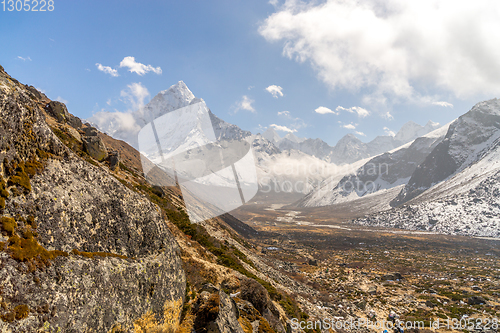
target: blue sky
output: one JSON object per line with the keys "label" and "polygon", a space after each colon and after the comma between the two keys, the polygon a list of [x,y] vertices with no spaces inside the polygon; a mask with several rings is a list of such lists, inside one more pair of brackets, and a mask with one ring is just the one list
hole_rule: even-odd
{"label": "blue sky", "polygon": [[49,98],[66,102],[71,113],[86,119],[98,111],[128,112],[182,79],[197,97],[203,98],[212,111],[222,119],[256,133],[273,124],[282,136],[290,130],[300,137],[320,137],[333,146],[346,133],[353,133],[366,142],[389,131],[396,132],[405,122],[412,120],[423,125],[429,120],[444,124],[466,112],[477,102],[500,96],[500,6],[497,1],[404,0],[318,1],[171,1],[55,1],[53,12],[0,11],[0,63],[10,75],[45,92]]}

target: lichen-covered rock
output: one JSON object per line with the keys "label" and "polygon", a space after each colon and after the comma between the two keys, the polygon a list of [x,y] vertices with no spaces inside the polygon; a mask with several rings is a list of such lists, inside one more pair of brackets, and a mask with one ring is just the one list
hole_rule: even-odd
{"label": "lichen-covered rock", "polygon": [[47,112],[51,115],[58,121],[62,123],[64,123],[69,120],[70,116],[66,106],[64,103],[56,101],[52,101],[47,104],[45,108]]}
{"label": "lichen-covered rock", "polygon": [[83,123],[82,123],[81,119],[71,114],[70,113],[67,122],[68,124],[74,128],[78,129],[82,128]]}
{"label": "lichen-covered rock", "polygon": [[235,303],[225,292],[214,287],[212,284],[203,286],[214,292],[212,292],[205,290],[202,291],[194,307],[194,311],[197,316],[194,325],[194,330],[197,331],[211,333],[244,333],[243,329],[238,321],[239,311]]}
{"label": "lichen-covered rock", "polygon": [[110,170],[116,171],[115,170],[119,167],[120,159],[120,155],[118,151],[114,151],[109,154],[109,162]]}
{"label": "lichen-covered rock", "polygon": [[84,132],[86,136],[97,136],[98,134],[98,130],[94,127],[93,127],[87,123],[86,125],[87,126],[82,129]]}
{"label": "lichen-covered rock", "polygon": [[244,333],[244,332],[238,321],[238,309],[234,303],[225,292],[221,290],[219,293],[220,299],[219,312],[218,316],[216,320],[211,326],[214,333]]}
{"label": "lichen-covered rock", "polygon": [[0,71],[0,169],[1,197],[4,203],[0,228],[0,332],[139,332],[141,327],[157,327],[157,331],[176,329],[185,292],[185,277],[180,258],[178,246],[157,207],[141,195],[129,189],[113,177],[106,168],[89,164],[67,149],[52,132],[41,115],[43,103],[39,101],[20,84],[5,73]]}
{"label": "lichen-covered rock", "polygon": [[100,161],[104,160],[108,156],[107,149],[103,141],[100,137],[96,136],[87,136],[83,138],[83,142],[85,151],[92,157],[97,160]]}

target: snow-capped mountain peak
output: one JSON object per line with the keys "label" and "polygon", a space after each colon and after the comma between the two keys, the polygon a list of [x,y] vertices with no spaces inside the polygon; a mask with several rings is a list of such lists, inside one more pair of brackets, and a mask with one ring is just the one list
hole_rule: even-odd
{"label": "snow-capped mountain peak", "polygon": [[278,143],[281,139],[281,138],[274,128],[270,127],[262,134],[262,137],[266,139],[274,144]]}
{"label": "snow-capped mountain peak", "polygon": [[293,134],[294,133],[289,133],[282,139],[286,139],[296,143],[300,143],[306,140],[305,138],[300,138]]}
{"label": "snow-capped mountain peak", "polygon": [[438,128],[440,128],[440,124],[436,122],[429,120],[425,126],[424,127],[425,130],[429,132],[430,132]]}
{"label": "snow-capped mountain peak", "polygon": [[412,121],[407,121],[409,122],[405,123],[397,133],[395,137],[396,141],[406,141],[406,142],[415,136],[419,131],[423,129],[423,126],[420,125]]}
{"label": "snow-capped mountain peak", "polygon": [[155,119],[162,115],[177,109],[202,101],[201,99],[196,99],[194,95],[183,81],[179,81],[179,82],[167,89],[160,92],[145,106],[134,113],[136,119],[143,120],[138,124],[142,126]]}
{"label": "snow-capped mountain peak", "polygon": [[[115,138],[126,141],[134,147],[138,149],[137,133],[148,123],[170,112],[200,102],[203,108],[208,108],[202,98],[196,98],[183,81],[180,81],[167,89],[160,92],[146,105],[140,109],[132,113],[112,112],[101,112],[97,113],[87,120],[104,132]],[[225,122],[217,117],[209,110],[210,117],[214,130],[217,139],[241,139],[250,135],[250,132],[241,130],[239,127]]]}

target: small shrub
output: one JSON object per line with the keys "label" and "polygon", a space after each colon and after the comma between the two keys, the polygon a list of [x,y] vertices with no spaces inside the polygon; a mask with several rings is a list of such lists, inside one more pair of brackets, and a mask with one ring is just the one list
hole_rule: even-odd
{"label": "small shrub", "polygon": [[16,320],[20,320],[25,318],[28,317],[30,311],[28,306],[24,304],[23,305],[19,305],[15,307],[14,311]]}
{"label": "small shrub", "polygon": [[0,221],[1,221],[2,229],[10,236],[12,236],[14,233],[17,226],[17,224],[14,218],[4,217],[2,217]]}
{"label": "small shrub", "polygon": [[245,279],[241,285],[241,291],[240,298],[248,301],[253,304],[254,307],[263,315],[264,310],[268,305],[270,301],[269,296],[265,288],[260,284],[254,280],[250,279]]}

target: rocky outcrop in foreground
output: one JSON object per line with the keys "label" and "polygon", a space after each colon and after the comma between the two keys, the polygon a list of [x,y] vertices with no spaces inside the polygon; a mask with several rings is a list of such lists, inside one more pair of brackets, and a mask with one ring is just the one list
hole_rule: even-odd
{"label": "rocky outcrop in foreground", "polygon": [[53,103],[34,88],[25,86],[9,76],[0,66],[0,213],[1,217],[0,258],[0,331],[5,332],[143,332],[156,328],[159,332],[177,327],[185,292],[185,277],[180,258],[178,246],[157,207],[141,195],[119,182],[104,165],[93,163],[90,156],[79,156],[65,146],[51,130],[45,120],[47,114],[77,131],[82,124],[68,113],[63,103]]}

